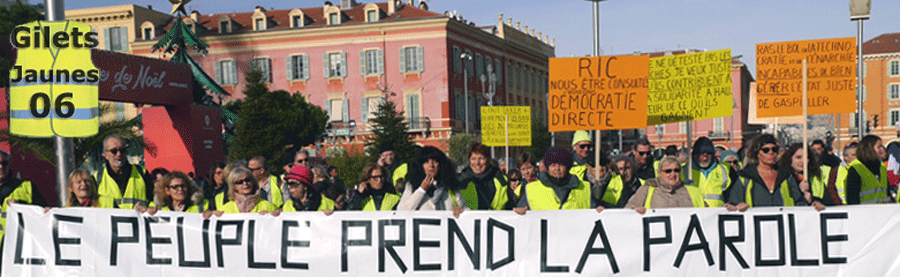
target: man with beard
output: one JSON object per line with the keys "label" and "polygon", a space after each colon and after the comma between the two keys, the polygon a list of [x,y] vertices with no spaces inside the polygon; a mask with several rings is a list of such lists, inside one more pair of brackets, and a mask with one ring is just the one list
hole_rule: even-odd
{"label": "man with beard", "polygon": [[127,149],[125,145],[125,139],[118,135],[110,135],[105,138],[103,142],[103,155],[106,161],[106,165],[94,175],[98,185],[98,194],[102,196],[107,196],[114,199],[114,207],[122,209],[128,209],[137,208],[141,211],[148,206],[148,201],[153,194],[154,187],[150,177],[142,166],[128,164],[127,158]]}
{"label": "man with beard", "polygon": [[[719,207],[724,205],[727,198],[726,194],[728,190],[738,179],[737,172],[727,165],[719,163],[715,156],[716,151],[715,147],[710,139],[706,137],[699,137],[693,145],[691,170],[689,171],[692,175],[692,180],[700,189],[703,194],[704,200],[709,207]],[[684,172],[688,172],[685,165],[682,170],[682,182],[686,179]]]}

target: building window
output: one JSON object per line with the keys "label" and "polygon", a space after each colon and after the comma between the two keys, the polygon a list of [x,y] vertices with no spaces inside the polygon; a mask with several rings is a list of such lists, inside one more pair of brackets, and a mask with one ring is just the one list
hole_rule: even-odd
{"label": "building window", "polygon": [[329,25],[337,25],[340,23],[338,13],[330,13],[329,16]]}
{"label": "building window", "polygon": [[375,97],[371,97],[363,98],[361,100],[362,123],[367,123],[370,119],[374,119],[378,110],[378,106],[383,102],[383,98],[379,96]]}
{"label": "building window", "polygon": [[223,21],[219,23],[219,33],[228,33],[230,32],[229,27],[229,22],[227,21]]}
{"label": "building window", "polygon": [[850,125],[853,127],[851,128],[858,128],[859,126],[858,122],[859,120],[859,113],[853,113],[851,117],[852,121]]}
{"label": "building window", "polygon": [[106,50],[113,51],[127,51],[128,37],[127,31],[127,27],[114,27],[110,28],[104,28],[104,36],[106,44]]}
{"label": "building window", "polygon": [[503,83],[503,77],[504,79],[502,72],[503,66],[502,68],[501,58],[500,60],[499,58],[494,60],[494,65],[493,69],[496,75],[496,79],[498,83]]}
{"label": "building window", "polygon": [[286,61],[287,65],[287,74],[288,80],[304,80],[309,79],[309,57],[306,55],[295,55],[287,57]]}
{"label": "building window", "polygon": [[216,61],[215,72],[216,70],[217,82],[221,85],[232,85],[237,84],[237,69],[236,64],[234,60]]}
{"label": "building window", "polygon": [[892,100],[896,100],[900,99],[900,84],[896,83],[893,83],[888,85],[888,90],[887,88],[888,94],[888,99]]}
{"label": "building window", "polygon": [[465,67],[468,77],[471,77],[475,76],[474,71],[474,66],[472,58],[471,60],[472,55],[471,51],[466,50],[467,57],[469,57],[464,60],[465,63]]}
{"label": "building window", "polygon": [[410,94],[406,95],[405,112],[406,110],[407,119],[409,123],[409,129],[418,129],[422,128],[421,119],[421,113],[419,103],[419,94]]}
{"label": "building window", "polygon": [[679,125],[679,132],[682,133],[687,133],[687,126],[686,122],[680,122]]}
{"label": "building window", "polygon": [[303,16],[294,16],[292,17],[293,27],[295,28],[299,28],[304,26],[304,23]]}
{"label": "building window", "polygon": [[153,38],[153,29],[151,28],[144,28],[143,31],[143,39],[146,40],[152,40]]}
{"label": "building window", "polygon": [[718,134],[722,134],[724,131],[723,120],[724,119],[720,117],[718,118],[714,118],[714,132]]}
{"label": "building window", "polygon": [[324,72],[325,78],[340,77],[347,77],[346,62],[346,53],[340,52],[342,53],[328,53],[323,55],[323,64],[325,65]]}
{"label": "building window", "polygon": [[256,30],[265,30],[266,28],[265,19],[261,18],[257,19],[255,21]]}
{"label": "building window", "polygon": [[895,76],[900,75],[900,60],[889,61],[889,68],[888,72],[890,76]]}
{"label": "building window", "polygon": [[458,47],[454,46],[452,49],[452,53],[451,60],[452,60],[454,73],[458,73],[457,74],[462,72],[462,66],[461,49]]}
{"label": "building window", "polygon": [[366,50],[360,52],[360,58],[361,74],[362,76],[383,74],[383,51],[379,49],[374,49],[372,50]]}
{"label": "building window", "polygon": [[890,126],[895,127],[897,127],[900,122],[900,110],[891,110],[890,113]]}
{"label": "building window", "polygon": [[255,58],[250,61],[253,69],[260,71],[262,74],[262,81],[266,83],[271,83],[272,78],[271,75],[271,64],[270,59],[266,58]]}
{"label": "building window", "polygon": [[349,122],[349,103],[348,99],[326,99],[324,106],[326,110],[326,114],[330,117],[331,122]]}
{"label": "building window", "polygon": [[408,47],[400,48],[400,73],[407,73],[424,72],[424,67],[423,60],[424,58],[423,47],[415,46],[410,46]]}
{"label": "building window", "polygon": [[371,10],[367,11],[367,22],[377,22],[379,18],[378,15],[378,11],[376,10]]}
{"label": "building window", "polygon": [[475,75],[476,79],[479,79],[484,73],[484,61],[482,55],[476,53],[475,58]]}

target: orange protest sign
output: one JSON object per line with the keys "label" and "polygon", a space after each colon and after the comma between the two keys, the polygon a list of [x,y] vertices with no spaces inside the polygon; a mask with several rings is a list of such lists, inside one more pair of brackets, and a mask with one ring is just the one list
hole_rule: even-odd
{"label": "orange protest sign", "polygon": [[549,132],[585,130],[632,129],[646,128],[649,66],[649,57],[644,55],[616,56],[567,58],[550,58],[549,63]]}
{"label": "orange protest sign", "polygon": [[785,117],[772,117],[762,118],[758,117],[757,107],[758,106],[754,104],[757,103],[757,82],[750,82],[749,103],[748,107],[747,124],[757,124],[761,125],[770,124],[803,124],[804,122],[802,115]]}
{"label": "orange protest sign", "polygon": [[857,52],[855,37],[842,38],[756,44],[757,74],[757,94],[756,109],[759,117],[774,117],[797,116],[802,114],[802,60],[808,60],[807,83],[809,115],[837,113],[855,113],[856,67]]}

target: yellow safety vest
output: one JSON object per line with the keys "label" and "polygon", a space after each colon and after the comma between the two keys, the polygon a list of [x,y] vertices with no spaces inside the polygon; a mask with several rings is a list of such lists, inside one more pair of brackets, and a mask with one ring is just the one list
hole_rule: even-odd
{"label": "yellow safety vest", "polygon": [[114,208],[125,209],[133,209],[135,204],[140,203],[143,207],[148,207],[148,196],[146,196],[146,185],[141,175],[144,169],[133,164],[124,195],[120,190],[114,179],[109,175],[105,166],[93,176],[99,181],[98,190],[98,195],[112,197],[114,200]]}
{"label": "yellow safety vest", "polygon": [[32,185],[30,181],[22,181],[17,188],[14,189],[6,198],[2,200],[2,211],[0,211],[0,238],[2,238],[6,228],[6,224],[8,205],[8,201],[12,199],[18,202],[23,202],[28,204],[32,204]]}
{"label": "yellow safety vest", "polygon": [[224,191],[217,194],[214,199],[216,206],[217,210],[221,211],[221,210],[224,206],[225,202],[224,200],[225,196],[225,192]]}
{"label": "yellow safety vest", "polygon": [[[824,197],[825,187],[826,183],[821,176],[810,176],[810,187],[812,196],[820,199]],[[830,166],[829,169],[830,171]]]}
{"label": "yellow safety vest", "polygon": [[270,174],[269,177],[270,190],[269,197],[271,199],[266,199],[277,207],[281,207],[283,205],[284,201],[281,190],[281,186],[279,182],[279,178],[276,176]]}
{"label": "yellow safety vest", "polygon": [[[495,191],[490,210],[503,210],[508,201],[507,193],[507,186],[502,184],[500,180],[496,178],[492,178],[495,187]],[[463,197],[471,210],[478,210],[479,208],[478,196],[476,187],[473,182],[468,182],[467,187],[460,191]],[[503,176],[504,180],[507,177]]]}
{"label": "yellow safety vest", "polygon": [[846,197],[846,190],[845,192],[846,184],[846,180],[848,172],[848,167],[840,165],[838,168],[837,176],[835,182],[835,186],[838,194],[841,199],[842,203],[846,205],[847,204]]}
{"label": "yellow safety vest", "polygon": [[[721,163],[717,163],[716,168],[711,169],[709,176],[705,176],[700,170],[691,169],[694,184],[701,189],[705,201],[709,207],[721,207],[726,203],[722,192],[729,189],[731,184],[729,173],[729,167],[726,165]],[[681,176],[682,181],[685,182],[685,175],[683,172]]]}
{"label": "yellow safety vest", "polygon": [[391,185],[396,185],[399,180],[402,179],[406,179],[406,177],[408,173],[408,166],[406,163],[402,163],[404,164],[401,164],[396,168],[392,174],[392,181]]}
{"label": "yellow safety vest", "polygon": [[393,210],[394,206],[399,203],[400,199],[400,195],[389,193],[385,193],[384,197],[382,201],[380,209],[376,209],[374,201],[372,196],[368,196],[367,198],[363,200],[363,205],[362,211],[388,211]]}
{"label": "yellow safety vest", "polygon": [[520,198],[522,193],[522,188],[527,184],[523,183],[519,183],[521,184],[513,190],[514,193],[517,198]]}
{"label": "yellow safety vest", "polygon": [[570,169],[569,173],[577,177],[582,181],[586,181],[586,174],[587,168],[586,164],[580,165],[573,164],[573,165]]}
{"label": "yellow safety vest", "polygon": [[[272,203],[266,200],[260,199],[257,198],[256,204],[250,213],[256,213],[261,211],[270,212],[278,209]],[[235,201],[230,201],[224,205],[220,211],[224,213],[240,213],[240,212],[236,205]]]}
{"label": "yellow safety vest", "polygon": [[[687,190],[691,199],[693,207],[697,208],[701,208],[706,207],[703,196],[699,188],[689,185],[684,186]],[[655,192],[656,186],[650,186],[648,192],[644,205],[645,209],[652,209],[651,204],[652,198]]]}
{"label": "yellow safety vest", "polygon": [[882,204],[891,202],[887,192],[888,184],[888,180],[886,167],[883,163],[879,163],[880,167],[880,180],[863,164],[857,159],[849,165],[854,168],[860,177],[860,185],[859,200],[860,204]]}
{"label": "yellow safety vest", "polygon": [[[622,192],[624,188],[624,182],[621,175],[617,175],[612,177],[601,199],[601,201],[605,202],[612,205],[617,205],[621,198]],[[641,185],[645,185],[645,180],[640,179],[635,176],[631,177],[639,181]]]}
{"label": "yellow safety vest", "polygon": [[[783,180],[780,186],[780,192],[783,199],[783,204],[787,207],[791,207],[795,206],[793,199],[790,195],[789,186],[787,180]],[[754,181],[751,179],[746,187],[745,199],[745,203],[752,207],[753,207],[752,190],[753,185]]]}
{"label": "yellow safety vest", "polygon": [[[10,82],[10,132],[15,135],[31,137],[49,137],[56,135],[67,137],[85,137],[97,134],[99,125],[98,92],[99,72],[91,60],[91,50],[87,47],[75,48],[70,42],[68,48],[40,47],[18,48],[16,66],[21,67],[23,77],[26,70],[35,70],[39,73],[37,80],[28,80],[24,78],[19,82]],[[76,26],[80,32],[86,33],[90,31],[90,25],[73,21],[51,22],[35,21],[21,25],[32,30],[37,27],[49,26],[52,35],[58,32],[68,32]],[[68,71],[68,80],[54,78],[44,81],[41,76],[55,76],[58,69]],[[96,82],[87,82],[88,71],[94,71]],[[72,75],[79,71],[84,71],[79,78],[81,82],[76,82]],[[10,71],[10,78],[18,78],[16,69]],[[22,32],[34,36],[34,32]],[[85,39],[79,39],[83,44]]]}
{"label": "yellow safety vest", "polygon": [[[184,210],[183,212],[190,213],[201,213],[206,210],[205,208],[201,207],[201,205],[194,204]],[[171,211],[171,209],[167,206],[163,206],[158,209],[161,211]],[[156,206],[155,202],[151,202],[150,207],[154,207]]]}
{"label": "yellow safety vest", "polygon": [[[328,210],[333,210],[335,209],[334,205],[334,201],[326,197],[322,196],[320,204],[317,210],[317,211]],[[295,212],[298,211],[294,208],[293,203],[293,199],[287,201],[283,207],[283,212]],[[381,205],[384,206],[384,203]],[[387,198],[386,196],[385,201]]]}
{"label": "yellow safety vest", "polygon": [[539,180],[527,184],[526,191],[528,204],[531,210],[547,210],[590,209],[590,199],[591,195],[589,182],[581,181],[578,187],[571,190],[565,203],[561,207],[560,201],[552,188],[544,184]]}

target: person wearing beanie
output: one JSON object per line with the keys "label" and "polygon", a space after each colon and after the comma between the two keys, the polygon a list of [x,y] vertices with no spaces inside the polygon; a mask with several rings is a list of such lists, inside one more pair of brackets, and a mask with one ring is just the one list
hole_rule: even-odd
{"label": "person wearing beanie", "polygon": [[333,214],[334,206],[334,201],[321,195],[313,186],[313,176],[312,171],[305,167],[301,166],[294,166],[291,170],[285,177],[285,185],[289,190],[290,200],[284,203],[281,211],[285,212],[310,211],[322,211],[327,215]]}
{"label": "person wearing beanie", "polygon": [[[554,210],[577,209],[591,209],[591,195],[590,184],[571,174],[569,170],[572,164],[572,156],[564,147],[553,147],[545,153],[542,163],[546,165],[547,171],[538,173],[538,180],[526,185],[525,191],[519,201],[515,210],[518,214],[524,214],[526,210]],[[602,210],[601,206],[598,211]]]}
{"label": "person wearing beanie", "polygon": [[[709,207],[719,207],[724,205],[725,201],[728,197],[728,190],[733,184],[739,180],[736,170],[727,165],[721,164],[715,156],[716,152],[716,148],[712,142],[708,137],[703,136],[698,138],[693,145],[691,170],[687,171],[687,166],[682,167],[682,173],[690,172],[694,184],[699,187],[704,196],[704,200]],[[687,174],[681,174],[681,178],[683,182],[687,182]]]}

